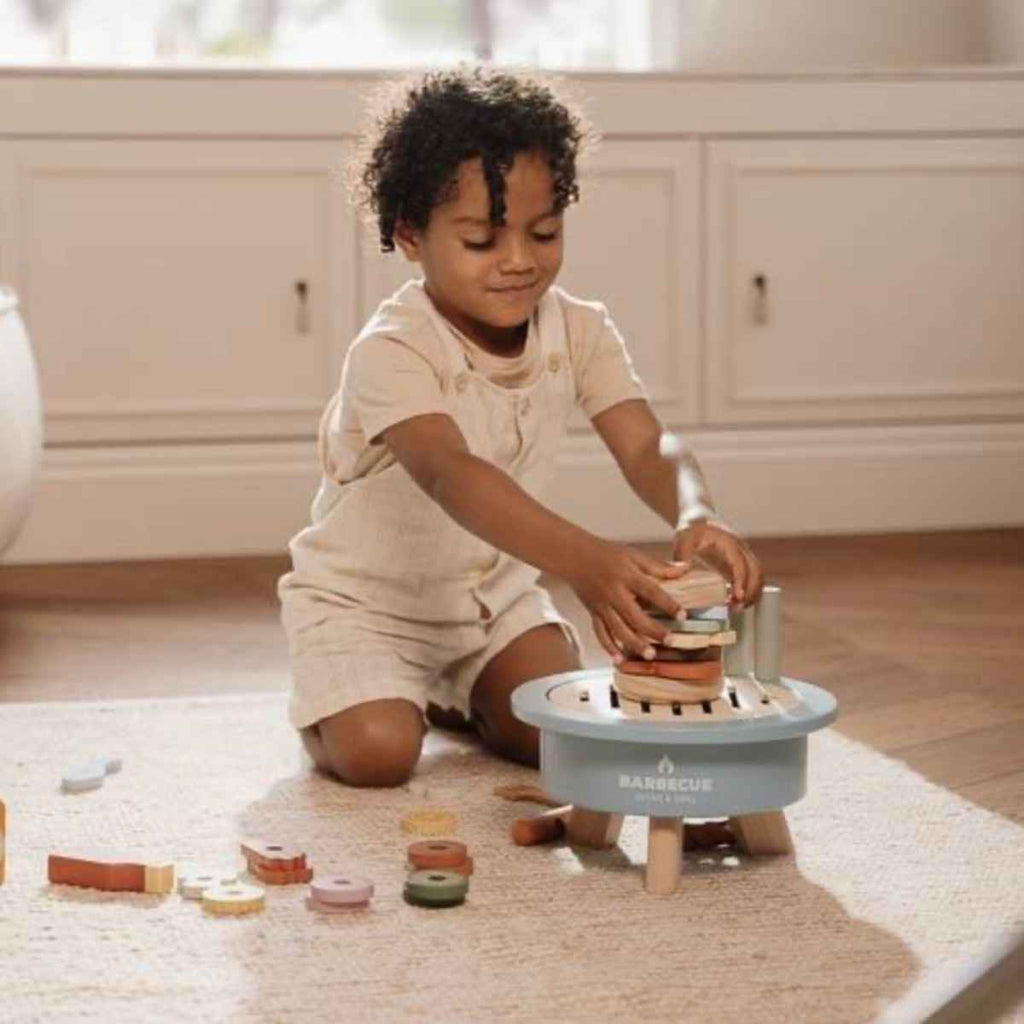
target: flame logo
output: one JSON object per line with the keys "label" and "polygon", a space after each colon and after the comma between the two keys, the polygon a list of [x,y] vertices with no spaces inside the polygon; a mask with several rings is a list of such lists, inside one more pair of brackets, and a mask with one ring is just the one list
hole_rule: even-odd
{"label": "flame logo", "polygon": [[659,773],[663,775],[667,774],[670,775],[675,773],[675,767],[674,765],[667,755],[663,755],[662,759],[658,762],[657,769]]}

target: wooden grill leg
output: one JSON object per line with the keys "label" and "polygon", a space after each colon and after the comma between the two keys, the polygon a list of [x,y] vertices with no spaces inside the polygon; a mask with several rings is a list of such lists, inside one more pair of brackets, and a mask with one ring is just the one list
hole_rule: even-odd
{"label": "wooden grill leg", "polygon": [[601,849],[614,845],[617,841],[623,824],[623,815],[606,812],[597,812],[574,806],[568,816],[566,827],[567,838],[571,844]]}
{"label": "wooden grill leg", "polygon": [[775,810],[737,816],[728,820],[742,849],[751,855],[774,855],[787,854],[793,851],[792,839],[783,810]]}
{"label": "wooden grill leg", "polygon": [[681,818],[669,817],[649,817],[648,824],[647,862],[645,877],[645,888],[647,892],[658,894],[671,894],[677,889],[682,872],[683,822]]}

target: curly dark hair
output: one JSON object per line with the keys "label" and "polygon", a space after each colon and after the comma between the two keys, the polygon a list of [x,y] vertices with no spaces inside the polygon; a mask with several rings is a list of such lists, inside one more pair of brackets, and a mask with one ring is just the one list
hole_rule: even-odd
{"label": "curly dark hair", "polygon": [[400,219],[421,230],[426,229],[432,208],[456,195],[458,168],[465,160],[480,157],[490,199],[490,222],[495,226],[505,223],[505,176],[519,152],[538,152],[545,155],[553,177],[556,211],[578,200],[577,157],[582,147],[598,140],[580,110],[570,108],[540,76],[462,68],[431,72],[415,79],[388,83],[375,102],[384,112],[371,113],[372,130],[364,133],[359,151],[349,171],[356,202],[376,217],[382,253],[394,251],[394,227]]}

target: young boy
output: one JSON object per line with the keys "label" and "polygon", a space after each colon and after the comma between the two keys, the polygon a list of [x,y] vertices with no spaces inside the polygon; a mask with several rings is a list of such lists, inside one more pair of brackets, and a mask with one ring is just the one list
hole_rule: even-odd
{"label": "young boy", "polygon": [[[704,492],[680,509],[676,464],[660,454],[662,431],[613,323],[601,303],[578,300],[553,285],[563,262],[564,211],[578,196],[575,159],[586,134],[582,120],[541,83],[520,76],[476,70],[427,74],[384,116],[367,140],[360,184],[364,205],[376,215],[383,251],[398,248],[424,272],[380,306],[348,351],[339,389],[325,410],[318,442],[324,474],[309,526],[291,541],[294,568],[278,587],[293,658],[294,686],[289,713],[315,763],[351,786],[393,786],[406,780],[417,762],[427,719],[439,722],[448,708],[470,720],[489,749],[525,764],[537,763],[537,733],[510,713],[510,692],[532,678],[580,668],[578,636],[536,581],[541,570],[566,580],[590,612],[596,636],[612,658],[653,655],[651,644],[667,632],[643,610],[646,605],[674,615],[678,605],[658,584],[686,569],[595,536],[548,510],[540,501],[572,409],[581,405],[636,493],[676,529],[674,562],[700,556],[732,578],[735,600],[750,604],[761,589],[761,569],[747,546],[717,519]],[[702,484],[697,466],[687,479]]]}

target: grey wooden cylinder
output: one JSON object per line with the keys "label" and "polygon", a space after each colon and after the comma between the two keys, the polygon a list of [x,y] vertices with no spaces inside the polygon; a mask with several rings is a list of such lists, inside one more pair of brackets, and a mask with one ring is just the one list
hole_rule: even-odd
{"label": "grey wooden cylinder", "polygon": [[781,674],[781,588],[775,585],[765,585],[756,606],[755,623],[754,668],[755,678],[762,682],[777,682]]}
{"label": "grey wooden cylinder", "polygon": [[723,662],[725,674],[729,676],[750,675],[754,670],[755,624],[756,611],[754,606],[750,606],[730,613],[730,628],[736,632],[736,642],[724,649]]}

